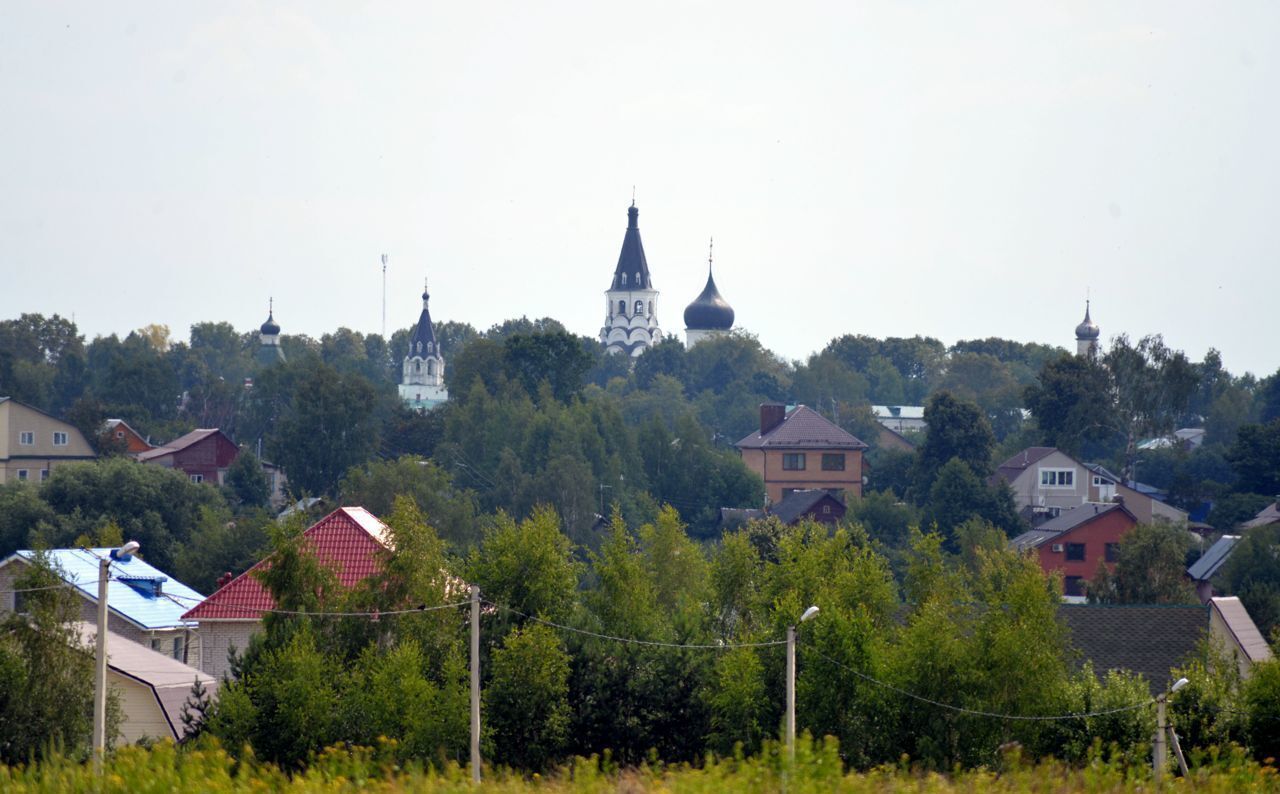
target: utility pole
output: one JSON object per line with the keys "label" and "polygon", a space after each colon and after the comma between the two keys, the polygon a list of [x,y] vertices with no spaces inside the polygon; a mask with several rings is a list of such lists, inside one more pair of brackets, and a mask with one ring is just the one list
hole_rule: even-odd
{"label": "utility pole", "polygon": [[382,329],[381,333],[385,342],[386,339],[386,279],[388,255],[385,253],[381,255],[382,273]]}
{"label": "utility pole", "polygon": [[1161,781],[1166,763],[1166,733],[1168,728],[1166,710],[1166,697],[1162,694],[1157,700],[1157,726],[1153,744],[1153,778],[1158,786]]}
{"label": "utility pole", "polygon": [[793,624],[787,627],[786,640],[787,644],[786,663],[786,711],[785,740],[789,762],[795,762],[795,687],[796,669],[795,648],[796,628]]}
{"label": "utility pole", "polygon": [[470,725],[470,758],[472,783],[478,785],[481,778],[480,734],[480,589],[478,585],[471,585],[470,592],[471,631],[470,638],[470,701],[471,710]]}
{"label": "utility pole", "polygon": [[111,560],[126,560],[140,548],[136,541],[129,541],[120,548],[111,551],[107,556],[99,558],[99,568],[95,665],[95,683],[93,717],[93,744],[95,772],[101,774],[105,755],[106,731],[106,684],[108,617],[108,590]]}
{"label": "utility pole", "polygon": [[[1160,784],[1165,769],[1167,752],[1167,739],[1172,732],[1167,719],[1166,707],[1168,698],[1189,683],[1188,679],[1184,677],[1174,683],[1167,692],[1162,693],[1156,697],[1157,711],[1157,725],[1153,743],[1153,778],[1156,784]],[[1181,771],[1187,775],[1185,761],[1182,756],[1180,745],[1177,749]],[[1175,734],[1173,742],[1177,742]]]}
{"label": "utility pole", "polygon": [[110,561],[106,556],[99,559],[99,569],[95,669],[95,682],[93,716],[93,742],[95,771],[101,774],[105,751],[106,683],[107,653],[107,611],[109,571]]}
{"label": "utility pole", "polygon": [[[792,763],[795,759],[795,739],[796,725],[795,702],[796,660],[795,654],[796,642],[796,624],[787,627],[786,682],[786,697],[785,742],[787,747],[788,757]],[[797,623],[802,623],[816,616],[820,610],[817,606],[810,606],[804,612]]]}

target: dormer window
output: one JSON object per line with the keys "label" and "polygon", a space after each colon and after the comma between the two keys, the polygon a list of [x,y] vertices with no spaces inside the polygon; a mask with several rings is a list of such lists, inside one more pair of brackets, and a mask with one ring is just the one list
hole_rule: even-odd
{"label": "dormer window", "polygon": [[416,343],[416,352],[420,354],[421,354],[422,350],[422,344],[420,341]]}
{"label": "dormer window", "polygon": [[621,285],[626,287],[627,283],[627,274],[623,273],[622,275],[621,273]]}
{"label": "dormer window", "polygon": [[635,282],[637,286],[642,287],[643,285],[640,272],[635,273]]}
{"label": "dormer window", "polygon": [[434,344],[435,343],[429,342],[427,344],[427,351],[429,355],[433,352]]}

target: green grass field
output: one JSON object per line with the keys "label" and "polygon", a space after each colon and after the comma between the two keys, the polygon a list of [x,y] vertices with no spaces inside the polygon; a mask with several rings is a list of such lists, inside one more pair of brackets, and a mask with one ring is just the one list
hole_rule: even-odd
{"label": "green grass field", "polygon": [[[805,792],[1143,792],[1157,790],[1148,770],[1099,760],[1077,769],[1046,761],[1032,766],[1011,758],[1003,770],[960,771],[946,775],[903,767],[846,773],[831,740],[815,745],[801,743],[794,766],[786,767],[775,746],[759,758],[712,759],[698,768],[653,766],[618,771],[605,759],[581,759],[551,775],[527,775],[486,769],[481,790],[489,792],[690,792]],[[249,758],[238,761],[216,745],[186,751],[164,742],[151,748],[127,747],[110,756],[102,778],[95,774],[90,764],[59,758],[30,767],[0,767],[0,790],[7,792],[184,792],[455,792],[474,791],[467,770],[450,763],[441,771],[398,767],[370,748],[332,748],[316,758],[305,770],[291,774]],[[1204,792],[1280,792],[1280,778],[1271,764],[1259,765],[1237,753],[1207,760],[1188,779],[1166,776],[1162,789]]]}

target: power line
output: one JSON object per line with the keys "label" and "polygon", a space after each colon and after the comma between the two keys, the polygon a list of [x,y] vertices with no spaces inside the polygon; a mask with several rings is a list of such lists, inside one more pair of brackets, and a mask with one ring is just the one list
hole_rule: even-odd
{"label": "power line", "polygon": [[800,646],[827,661],[865,680],[920,702],[960,713],[976,716],[1009,720],[1030,721],[1051,721],[1088,718],[1116,714],[1150,706],[1155,700],[1149,699],[1126,706],[1092,712],[1057,715],[1014,715],[991,712],[952,705],[921,696],[863,673],[836,660],[809,646]]}
{"label": "power line", "polygon": [[558,623],[527,614],[486,599],[482,602],[493,607],[519,616],[531,621],[569,632],[600,639],[634,645],[680,649],[707,650],[727,650],[739,648],[750,648],[769,647],[786,645],[786,640],[763,641],[759,642],[705,644],[692,643],[688,644],[646,640],[599,633]]}
{"label": "power line", "polygon": [[[425,606],[394,610],[350,611],[322,611],[288,610],[276,608],[265,608],[228,604],[218,604],[217,608],[235,610],[256,614],[276,614],[323,618],[333,617],[344,618],[365,617],[373,619],[444,610],[469,605],[470,601],[465,601],[432,606]],[[197,606],[208,599],[199,599],[189,596],[170,594],[171,598],[194,602]]]}

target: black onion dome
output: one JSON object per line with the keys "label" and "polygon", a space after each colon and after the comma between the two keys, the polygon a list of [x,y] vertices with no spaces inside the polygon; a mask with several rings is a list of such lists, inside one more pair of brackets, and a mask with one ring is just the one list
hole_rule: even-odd
{"label": "black onion dome", "polygon": [[734,310],[719,293],[711,273],[709,272],[706,286],[700,295],[685,308],[684,317],[686,328],[696,330],[728,330],[732,328],[735,316]]}
{"label": "black onion dome", "polygon": [[1076,328],[1076,336],[1078,340],[1095,340],[1099,338],[1101,333],[1100,327],[1096,323],[1091,320],[1088,300],[1086,306],[1086,313],[1084,319]]}
{"label": "black onion dome", "polygon": [[281,328],[273,319],[273,312],[269,312],[269,316],[260,329],[261,334],[266,335],[279,335]]}

